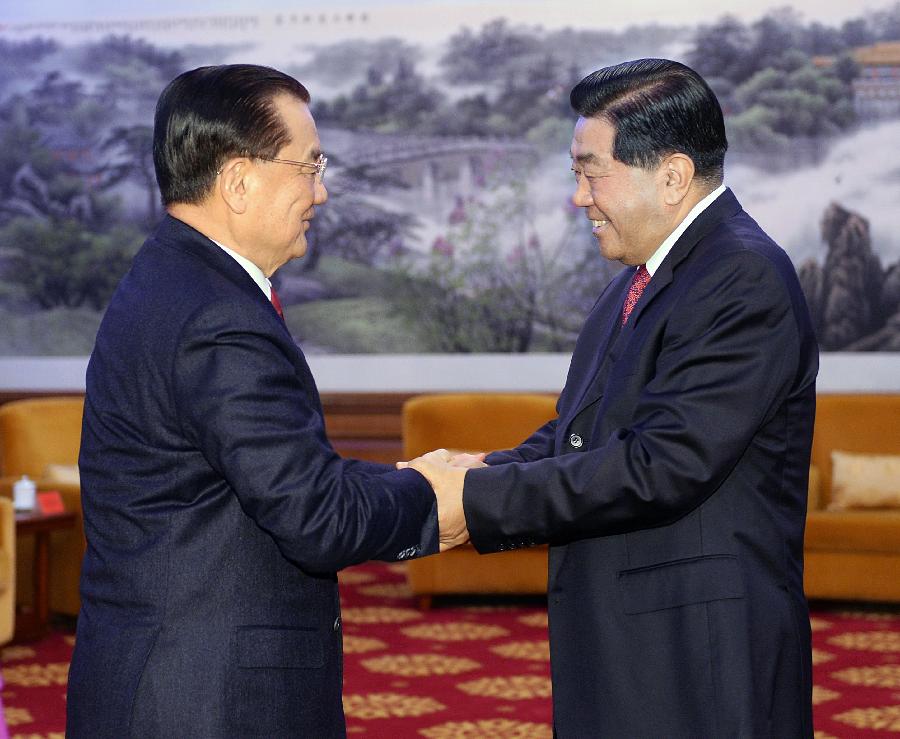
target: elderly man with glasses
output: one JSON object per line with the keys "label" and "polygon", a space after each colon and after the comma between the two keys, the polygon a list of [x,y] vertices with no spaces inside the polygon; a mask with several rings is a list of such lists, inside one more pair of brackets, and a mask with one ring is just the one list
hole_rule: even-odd
{"label": "elderly man with glasses", "polygon": [[156,110],[153,159],[167,216],[145,243],[109,305],[89,364],[80,464],[87,550],[82,573],[82,606],[69,678],[68,737],[343,737],[341,623],[336,571],[367,559],[401,560],[438,551],[438,501],[419,472],[341,458],[327,441],[317,388],[305,359],[287,329],[269,279],[278,268],[307,251],[306,234],[317,207],[328,199],[323,180],[325,164],[305,87],[287,75],[256,65],[199,68],[179,76],[163,91]]}

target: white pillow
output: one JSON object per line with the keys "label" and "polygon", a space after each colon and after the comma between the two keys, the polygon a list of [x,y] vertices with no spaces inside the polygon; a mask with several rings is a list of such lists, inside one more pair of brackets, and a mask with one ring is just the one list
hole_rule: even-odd
{"label": "white pillow", "polygon": [[832,466],[832,486],[829,510],[842,510],[860,508],[900,508],[900,455],[883,455],[850,453],[836,450],[831,452]]}
{"label": "white pillow", "polygon": [[53,484],[55,483],[80,486],[80,477],[78,465],[49,464],[45,469],[41,483],[46,484]]}

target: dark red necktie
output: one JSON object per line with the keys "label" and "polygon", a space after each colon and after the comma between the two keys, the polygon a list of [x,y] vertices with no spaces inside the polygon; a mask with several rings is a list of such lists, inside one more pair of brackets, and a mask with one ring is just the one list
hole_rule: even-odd
{"label": "dark red necktie", "polygon": [[284,321],[284,315],[281,303],[275,290],[273,286],[271,289],[271,302],[273,306],[280,318]]}
{"label": "dark red necktie", "polygon": [[621,324],[624,326],[651,277],[645,265],[640,265],[634,274],[623,307],[621,320]]}

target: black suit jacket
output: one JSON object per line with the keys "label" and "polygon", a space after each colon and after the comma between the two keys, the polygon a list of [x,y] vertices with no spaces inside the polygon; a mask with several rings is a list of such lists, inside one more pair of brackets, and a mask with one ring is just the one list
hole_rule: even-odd
{"label": "black suit jacket", "polygon": [[742,209],[727,189],[684,232],[653,276],[625,327],[617,328],[632,270],[624,270],[600,296],[578,340],[556,418],[514,450],[488,456],[489,468],[468,471],[464,492],[465,513],[474,546],[484,553],[550,541],[549,608],[555,727],[559,737],[811,737],[811,667],[808,613],[802,587],[802,550],[818,355],[805,301],[789,258]]}
{"label": "black suit jacket", "polygon": [[344,737],[341,700],[342,652],[336,570],[372,558],[401,559],[437,551],[436,504],[429,486],[417,472],[339,458],[326,438],[317,390],[304,357],[261,290],[230,256],[186,224],[168,216],[144,245],[107,309],[89,365],[80,463],[87,552],[84,561],[76,645],[69,675],[67,732],[69,737]]}

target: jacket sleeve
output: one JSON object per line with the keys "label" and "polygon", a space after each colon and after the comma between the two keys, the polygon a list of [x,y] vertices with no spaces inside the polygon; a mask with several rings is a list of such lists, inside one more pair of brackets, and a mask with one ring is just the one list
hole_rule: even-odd
{"label": "jacket sleeve", "polygon": [[226,482],[247,515],[272,536],[284,556],[309,572],[332,572],[372,558],[395,560],[437,552],[436,498],[426,480],[413,470],[394,470],[384,464],[369,466],[342,459],[327,441],[315,384],[302,356],[299,367],[287,336],[275,333],[276,326],[259,326],[244,312],[223,301],[206,306],[185,325],[173,363],[172,382],[185,436],[200,449],[208,463]]}
{"label": "jacket sleeve", "polygon": [[506,464],[512,462],[531,462],[551,456],[554,452],[555,442],[555,432],[558,419],[553,419],[534,432],[529,438],[513,449],[494,452],[485,457],[485,462],[490,466]]}
{"label": "jacket sleeve", "polygon": [[384,474],[392,471],[396,469],[394,465],[364,460],[360,460],[348,458],[344,458],[345,471],[361,474]]}
{"label": "jacket sleeve", "polygon": [[464,508],[472,542],[480,552],[496,551],[511,541],[557,544],[666,524],[688,513],[713,493],[733,468],[766,419],[786,395],[799,368],[799,329],[787,286],[772,261],[752,251],[737,251],[709,262],[672,310],[660,346],[647,349],[656,352],[653,375],[640,386],[622,393],[634,393],[632,419],[597,441],[589,451],[470,470],[464,486]]}

